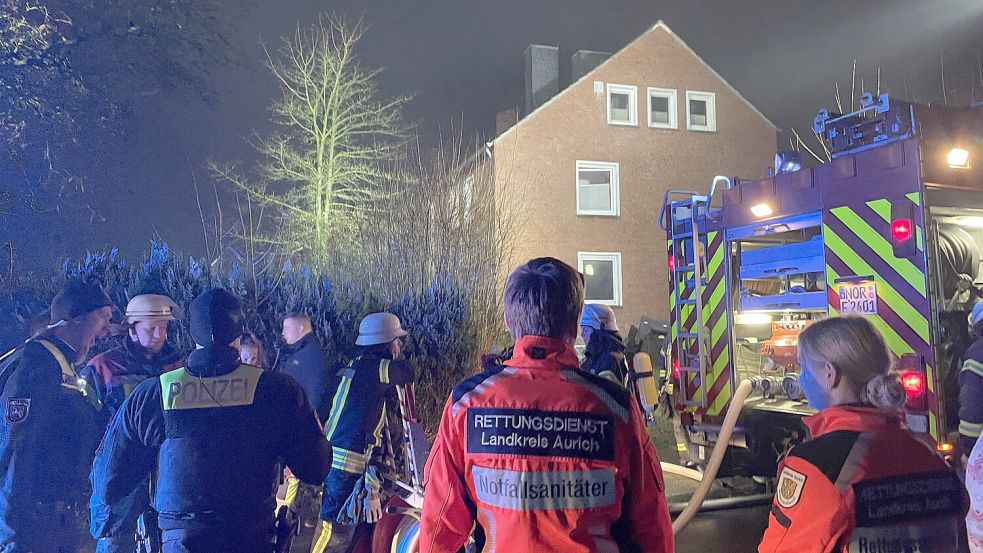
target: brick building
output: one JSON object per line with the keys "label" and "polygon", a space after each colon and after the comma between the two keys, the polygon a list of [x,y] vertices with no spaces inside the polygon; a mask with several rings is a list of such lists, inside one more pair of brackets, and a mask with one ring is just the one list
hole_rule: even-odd
{"label": "brick building", "polygon": [[657,223],[663,195],[669,187],[706,191],[714,175],[759,177],[774,160],[778,129],[661,21],[616,53],[576,52],[571,61],[571,85],[560,92],[558,48],[532,45],[526,52],[526,115],[516,122],[518,109],[498,114],[499,135],[489,146],[496,187],[500,197],[517,204],[520,228],[516,261],[547,255],[565,260],[586,274],[588,302],[607,303],[615,308],[623,328],[638,324],[642,315],[663,320],[668,316],[666,236]]}

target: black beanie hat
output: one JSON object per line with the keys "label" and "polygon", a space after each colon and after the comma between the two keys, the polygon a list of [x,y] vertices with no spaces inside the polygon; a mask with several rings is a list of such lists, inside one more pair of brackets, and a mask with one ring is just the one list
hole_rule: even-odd
{"label": "black beanie hat", "polygon": [[67,321],[87,314],[92,311],[100,308],[114,305],[112,301],[104,291],[100,285],[79,280],[75,280],[67,283],[51,302],[50,309],[50,316],[51,324],[55,324],[61,321]]}
{"label": "black beanie hat", "polygon": [[190,306],[190,332],[196,344],[205,347],[209,347],[216,343],[226,346],[242,333],[244,325],[243,321],[244,317],[238,299],[226,290],[219,288],[214,288],[203,293],[193,300]]}

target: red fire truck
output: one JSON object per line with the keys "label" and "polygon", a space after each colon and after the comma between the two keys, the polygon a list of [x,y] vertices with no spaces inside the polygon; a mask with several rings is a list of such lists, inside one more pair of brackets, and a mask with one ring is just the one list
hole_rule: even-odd
{"label": "red fire truck", "polygon": [[752,379],[756,392],[744,405],[722,472],[772,476],[779,453],[802,436],[801,417],[810,413],[799,385],[795,349],[798,333],[813,320],[848,314],[865,316],[880,330],[896,359],[907,392],[906,425],[930,438],[943,453],[951,453],[956,419],[959,358],[969,343],[967,312],[980,296],[980,261],[983,254],[983,107],[959,108],[917,105],[865,94],[859,110],[845,114],[818,113],[813,126],[831,160],[808,169],[793,155],[776,155],[776,167],[767,178],[757,180],[717,177],[707,194],[670,189],[660,218],[667,232],[669,261],[670,327],[667,350],[672,374],[663,387],[675,409],[677,427],[695,463],[706,460],[739,381]]}

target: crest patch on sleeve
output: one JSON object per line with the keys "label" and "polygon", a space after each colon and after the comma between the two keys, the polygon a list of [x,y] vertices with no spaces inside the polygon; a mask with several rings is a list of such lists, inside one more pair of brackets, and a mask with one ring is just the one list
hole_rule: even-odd
{"label": "crest patch on sleeve", "polygon": [[5,418],[8,423],[13,424],[23,422],[28,417],[31,400],[30,398],[10,398],[7,403],[5,415]]}
{"label": "crest patch on sleeve", "polygon": [[777,491],[777,502],[781,507],[788,508],[794,507],[799,501],[807,479],[806,475],[796,471],[786,466],[781,472]]}

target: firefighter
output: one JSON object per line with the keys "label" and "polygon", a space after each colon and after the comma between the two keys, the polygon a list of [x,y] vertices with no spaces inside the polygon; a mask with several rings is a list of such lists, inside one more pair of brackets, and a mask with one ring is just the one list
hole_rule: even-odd
{"label": "firefighter", "polygon": [[504,291],[505,323],[516,342],[512,359],[457,384],[447,402],[425,474],[425,496],[419,541],[421,553],[456,553],[466,542],[476,522],[485,535],[484,551],[621,551],[672,553],[674,542],[660,463],[637,406],[623,387],[579,369],[574,347],[584,296],[583,283],[575,270],[558,259],[540,257],[518,267],[508,277]]}
{"label": "firefighter", "polygon": [[4,553],[67,553],[76,551],[83,537],[79,530],[74,503],[84,489],[85,475],[101,432],[95,407],[85,395],[74,366],[83,359],[97,338],[108,334],[113,303],[98,284],[77,281],[67,284],[51,303],[49,328],[9,354],[0,364],[0,407],[5,411],[0,426],[0,550]]}
{"label": "firefighter", "polygon": [[777,489],[765,534],[758,552],[937,551],[956,551],[958,531],[964,511],[964,491],[958,476],[935,451],[902,426],[901,410],[907,396],[897,375],[891,371],[891,356],[880,334],[866,318],[842,317],[816,322],[805,329],[798,338],[798,361],[801,367],[800,383],[810,405],[820,412],[804,419],[811,437],[788,452],[780,462]]}
{"label": "firefighter", "polygon": [[281,459],[305,482],[322,482],[330,466],[330,448],[301,388],[291,378],[240,363],[237,347],[243,328],[243,316],[238,300],[224,289],[211,289],[194,300],[190,307],[190,332],[198,348],[190,354],[186,367],[143,381],[125,401],[111,423],[93,464],[93,524],[112,528],[118,515],[109,508],[141,486],[159,459],[155,501],[165,553],[269,553],[274,550],[274,491]]}
{"label": "firefighter", "polygon": [[594,375],[602,377],[617,383],[624,384],[627,370],[624,353],[625,347],[618,326],[614,311],[610,307],[600,304],[586,304],[580,320],[581,334],[586,346],[584,359],[581,368]]}
{"label": "firefighter", "polygon": [[972,333],[973,342],[964,355],[963,362],[959,375],[959,428],[960,448],[963,453],[963,462],[973,449],[983,429],[983,300],[974,306],[969,317]]}
{"label": "firefighter", "polygon": [[356,345],[361,348],[354,360],[338,374],[341,378],[325,428],[327,438],[333,445],[333,460],[330,473],[324,483],[319,532],[312,545],[311,553],[345,553],[351,545],[359,522],[376,522],[381,515],[381,504],[378,497],[378,480],[370,462],[378,455],[387,418],[385,404],[386,394],[396,386],[411,383],[415,377],[413,367],[406,359],[400,359],[403,338],[407,335],[398,317],[389,313],[372,313],[361,320]]}
{"label": "firefighter", "polygon": [[[123,345],[93,357],[82,372],[83,376],[91,386],[109,418],[113,416],[129,393],[141,382],[181,366],[181,355],[168,341],[168,325],[180,315],[180,309],[170,297],[154,294],[141,294],[134,297],[128,302],[125,313],[127,332]],[[91,526],[90,531],[97,540],[97,553],[129,553],[135,551],[136,544],[134,537],[139,516],[146,512],[151,526],[156,527],[156,518],[151,511],[148,480],[130,495],[110,508],[119,513],[114,519],[119,523],[115,527]]]}

